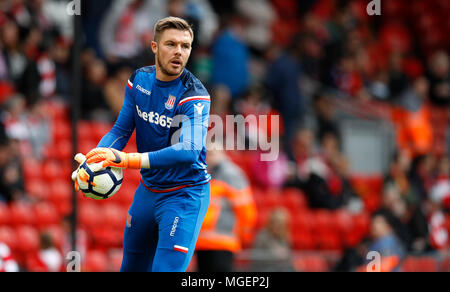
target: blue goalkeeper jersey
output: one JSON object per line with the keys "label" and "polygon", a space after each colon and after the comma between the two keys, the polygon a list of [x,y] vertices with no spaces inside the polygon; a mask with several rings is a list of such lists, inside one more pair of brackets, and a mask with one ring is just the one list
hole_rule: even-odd
{"label": "blue goalkeeper jersey", "polygon": [[135,128],[136,134],[137,149],[139,153],[149,152],[150,169],[141,169],[141,175],[144,183],[147,187],[157,191],[168,191],[186,186],[203,184],[208,182],[211,178],[207,171],[206,156],[206,139],[209,121],[210,103],[210,97],[204,86],[192,73],[185,69],[180,77],[172,81],[164,82],[157,79],[155,66],[140,68],[132,74],[127,84],[123,106],[113,127],[101,140],[97,147],[108,147],[122,150],[126,145]]}

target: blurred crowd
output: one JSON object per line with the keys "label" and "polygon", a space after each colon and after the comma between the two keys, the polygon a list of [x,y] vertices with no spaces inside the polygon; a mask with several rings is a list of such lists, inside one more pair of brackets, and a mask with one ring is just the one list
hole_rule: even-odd
{"label": "blurred crowd", "polygon": [[[57,100],[70,107],[72,79],[72,44],[75,37],[83,38],[81,118],[92,121],[112,123],[122,107],[125,84],[135,68],[155,64],[150,48],[154,22],[168,15],[183,17],[193,25],[195,36],[191,58],[187,66],[208,88],[212,98],[211,113],[223,118],[229,114],[281,116],[281,126],[277,132],[258,123],[249,125],[249,131],[242,131],[249,141],[256,132],[281,138],[282,151],[276,161],[264,162],[249,154],[250,163],[245,166],[236,161],[245,172],[253,187],[267,190],[287,188],[295,188],[305,193],[310,209],[347,210],[354,213],[368,212],[371,216],[370,233],[359,245],[344,251],[336,270],[354,270],[366,261],[360,251],[377,250],[388,256],[397,255],[385,269],[394,271],[407,253],[421,253],[449,249],[448,220],[450,205],[450,171],[449,158],[450,136],[450,44],[448,39],[450,2],[446,0],[415,1],[391,0],[382,2],[382,16],[367,16],[365,0],[246,0],[224,1],[202,0],[112,0],[82,1],[83,36],[73,35],[73,18],[66,14],[67,0],[4,0],[0,5],[0,204],[28,200],[23,173],[27,157],[45,161],[53,125],[48,114],[49,102]],[[375,114],[379,120],[388,121],[395,132],[396,151],[392,155],[388,172],[379,174],[381,182],[377,203],[368,207],[353,178],[358,175],[352,171],[349,159],[343,152],[343,139],[337,112],[346,110],[341,104],[350,104],[359,111],[356,115]],[[289,211],[276,209],[254,243],[255,250],[269,249],[285,263],[292,251],[288,233],[281,225],[289,223]],[[42,250],[52,245],[44,235]],[[42,256],[57,261],[53,252]]]}

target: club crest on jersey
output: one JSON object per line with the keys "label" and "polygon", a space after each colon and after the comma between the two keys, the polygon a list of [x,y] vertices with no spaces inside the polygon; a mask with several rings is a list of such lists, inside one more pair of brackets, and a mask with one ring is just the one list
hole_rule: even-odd
{"label": "club crest on jersey", "polygon": [[175,103],[176,97],[175,97],[171,95],[169,95],[167,102],[165,104],[165,108],[169,110],[173,109]]}

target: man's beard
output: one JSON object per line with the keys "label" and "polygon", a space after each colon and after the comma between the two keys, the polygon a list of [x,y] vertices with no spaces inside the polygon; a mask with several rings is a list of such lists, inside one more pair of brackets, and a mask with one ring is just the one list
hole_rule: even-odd
{"label": "man's beard", "polygon": [[[180,74],[178,73],[171,73],[164,67],[160,61],[159,55],[159,51],[156,56],[156,60],[160,69],[162,72],[164,74],[168,76],[176,76]],[[180,70],[181,73],[184,70],[185,66],[182,66]]]}

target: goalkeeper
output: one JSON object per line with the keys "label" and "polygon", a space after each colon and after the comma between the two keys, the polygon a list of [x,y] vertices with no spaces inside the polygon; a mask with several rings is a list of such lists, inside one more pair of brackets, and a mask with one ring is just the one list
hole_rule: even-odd
{"label": "goalkeeper", "polygon": [[[206,169],[206,137],[209,120],[210,98],[206,88],[185,67],[191,52],[193,32],[187,22],[180,18],[168,17],[157,21],[154,30],[154,41],[150,44],[155,56],[155,66],[140,68],[132,74],[126,87],[123,107],[112,129],[102,138],[97,147],[86,154],[87,163],[102,163],[103,167],[110,166],[124,168],[141,169],[141,182],[135,193],[133,202],[129,210],[123,241],[123,259],[120,271],[185,271],[192,257],[202,222],[208,207],[210,196],[210,176]],[[120,151],[125,147],[135,128],[138,153],[125,153]],[[77,162],[83,161],[83,155],[76,155]]]}

